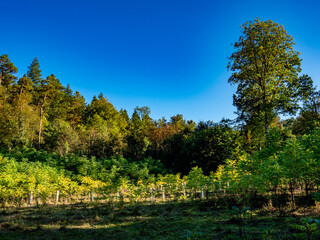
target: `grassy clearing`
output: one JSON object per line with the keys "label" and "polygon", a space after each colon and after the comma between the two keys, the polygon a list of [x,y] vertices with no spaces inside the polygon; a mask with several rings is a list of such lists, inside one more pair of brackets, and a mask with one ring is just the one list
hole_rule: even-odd
{"label": "grassy clearing", "polygon": [[[249,212],[242,223],[225,209],[217,208],[214,200],[206,201],[176,202],[154,204],[146,203],[139,203],[135,205],[127,203],[114,205],[106,203],[82,203],[66,205],[33,207],[11,208],[3,209],[0,213],[0,239],[117,239],[189,239],[225,239],[267,239],[268,229],[273,239],[295,239],[294,235],[298,231],[291,228],[287,220],[290,216],[295,223],[303,216],[311,216],[316,217],[316,209],[312,207],[300,209],[294,211],[284,210],[280,212],[272,212],[267,209]],[[244,227],[245,233],[240,231],[241,223]],[[319,239],[319,235],[314,235],[313,239]]]}

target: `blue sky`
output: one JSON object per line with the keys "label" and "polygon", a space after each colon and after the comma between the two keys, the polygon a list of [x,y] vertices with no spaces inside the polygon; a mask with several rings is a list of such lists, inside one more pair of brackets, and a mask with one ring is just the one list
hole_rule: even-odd
{"label": "blue sky", "polygon": [[295,50],[301,52],[302,64],[302,72],[310,75],[320,88],[320,26],[319,15],[320,3],[316,1],[232,1],[176,0],[121,0],[113,1],[103,0],[25,1],[0,1],[1,9],[0,54],[8,54],[10,59],[19,69],[18,77],[23,75],[34,58],[38,57],[44,76],[54,73],[64,86],[69,83],[73,91],[79,91],[90,102],[93,96],[102,92],[117,109],[126,108],[131,114],[135,106],[149,106],[151,110],[151,117],[155,119],[172,116],[179,113],[194,121],[205,120],[219,121],[223,118],[235,118],[232,98],[235,88],[226,83],[230,74],[227,70],[228,57],[233,51],[232,43],[238,40],[241,33],[240,24],[258,17],[262,20],[270,20],[282,24],[289,34],[293,36],[296,43]]}

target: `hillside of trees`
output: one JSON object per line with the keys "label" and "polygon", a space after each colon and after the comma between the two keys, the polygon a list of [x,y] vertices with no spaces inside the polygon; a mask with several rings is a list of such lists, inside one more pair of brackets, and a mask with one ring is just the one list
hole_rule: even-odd
{"label": "hillside of trees", "polygon": [[185,120],[181,114],[173,115],[170,120],[163,119],[155,120],[150,118],[151,109],[147,106],[135,108],[132,116],[128,116],[127,111],[123,109],[117,110],[112,104],[102,93],[96,97],[96,95],[88,105],[80,92],[74,92],[69,86],[63,86],[53,73],[47,77],[42,76],[39,62],[36,57],[30,65],[27,72],[19,79],[14,75],[19,71],[10,60],[8,56],[4,54],[0,59],[1,78],[0,113],[0,147],[6,151],[10,151],[16,148],[32,148],[45,151],[63,156],[70,154],[100,158],[121,157],[135,161],[150,157],[161,161],[167,168],[175,172],[188,172],[192,166],[201,166],[207,172],[214,170],[227,158],[234,158],[242,151],[240,131],[234,128],[228,120],[220,123],[206,122],[197,123]]}
{"label": "hillside of trees", "polygon": [[[6,54],[0,55],[0,206],[3,210],[0,215],[0,238],[11,239],[20,239],[28,235],[43,239],[94,239],[107,238],[122,239],[139,239],[144,235],[148,239],[163,239],[164,234],[170,239],[273,239],[319,239],[320,221],[313,216],[319,215],[320,197],[319,189],[320,181],[320,94],[310,76],[302,74],[300,53],[294,50],[294,40],[280,24],[256,19],[245,23],[241,26],[242,32],[229,59],[227,69],[231,72],[228,82],[237,88],[232,101],[236,108],[237,118],[232,120],[224,119],[216,123],[211,121],[195,123],[178,114],[168,119],[151,119],[149,106],[136,107],[130,117],[126,109],[117,110],[102,92],[88,103],[80,93],[71,89],[69,85],[63,86],[55,75],[43,76],[38,58],[34,58],[21,78],[17,78],[18,69]],[[194,222],[200,224],[195,230]],[[190,234],[183,234],[187,228]]]}
{"label": "hillside of trees", "polygon": [[[242,25],[243,31],[239,41],[234,44],[235,51],[230,57],[228,68],[232,73],[229,82],[238,87],[234,97],[234,104],[237,108],[238,119],[226,120],[216,123],[210,121],[196,123],[191,120],[186,120],[180,113],[168,119],[152,119],[150,115],[151,109],[146,106],[135,108],[131,117],[125,109],[116,109],[103,93],[93,97],[91,102],[87,104],[81,93],[72,90],[69,85],[63,86],[55,75],[43,76],[38,58],[34,58],[22,78],[17,78],[18,69],[5,53],[0,56],[0,147],[5,155],[24,149],[34,149],[46,153],[53,153],[60,157],[75,156],[94,157],[98,159],[125,158],[130,162],[138,162],[148,158],[159,162],[167,172],[187,174],[192,167],[198,166],[207,174],[215,171],[228,160],[237,160],[244,155],[250,155],[267,147],[267,133],[273,128],[281,132],[284,141],[294,136],[298,137],[310,133],[319,127],[320,119],[319,115],[320,95],[309,76],[301,73],[301,60],[298,52],[294,51],[293,38],[279,25],[270,21],[261,22],[257,19]],[[281,120],[279,116],[291,116],[285,120]]]}
{"label": "hillside of trees", "polygon": [[[265,133],[271,127],[280,129],[285,132],[290,132],[297,136],[305,134],[319,126],[319,116],[320,94],[313,85],[312,79],[307,75],[297,76],[301,70],[299,56],[290,49],[287,58],[292,58],[287,60],[278,58],[280,62],[288,65],[282,68],[266,70],[269,59],[262,62],[259,67],[252,69],[241,65],[238,61],[241,57],[248,61],[255,61],[254,57],[249,55],[253,46],[251,42],[243,39],[235,44],[235,48],[242,48],[230,57],[229,69],[235,71],[228,81],[239,86],[234,98],[234,103],[238,110],[238,117],[237,121],[223,120],[219,123],[207,122],[196,123],[191,120],[185,120],[180,113],[168,119],[151,119],[150,114],[151,110],[147,106],[135,108],[132,116],[128,116],[127,111],[123,109],[117,110],[103,94],[94,97],[90,103],[86,103],[81,93],[74,91],[69,86],[63,86],[53,73],[46,77],[42,76],[39,62],[36,57],[28,67],[28,71],[18,80],[16,76],[18,70],[5,53],[0,58],[0,147],[9,151],[15,148],[27,147],[56,153],[61,156],[68,154],[92,156],[99,158],[122,157],[135,161],[150,157],[161,161],[167,169],[176,172],[187,173],[193,166],[199,166],[207,173],[214,171],[227,159],[235,160],[244,153],[251,153],[257,150],[261,150],[265,145]],[[279,76],[268,82],[266,75],[264,80],[260,72],[271,71]],[[279,114],[298,114],[298,117],[280,121]],[[286,35],[281,41],[286,41],[292,47],[293,43],[291,37]],[[250,75],[255,82],[249,83],[246,73]],[[261,33],[252,31],[252,35],[257,37]],[[274,46],[269,50],[275,52]],[[254,53],[258,56],[265,53]],[[261,93],[257,94],[257,90],[261,89]],[[289,60],[292,65],[286,64]]]}

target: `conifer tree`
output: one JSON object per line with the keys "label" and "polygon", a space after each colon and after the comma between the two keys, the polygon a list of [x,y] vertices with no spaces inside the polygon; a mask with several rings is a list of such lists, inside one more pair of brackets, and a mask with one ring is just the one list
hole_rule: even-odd
{"label": "conifer tree", "polygon": [[40,120],[39,122],[38,141],[38,148],[40,148],[41,140],[42,129],[42,125],[44,117],[44,113],[45,107],[49,105],[49,103],[53,100],[56,95],[62,88],[60,81],[56,78],[54,74],[49,75],[46,79],[42,80],[40,85],[39,88],[39,93],[38,104]]}
{"label": "conifer tree", "polygon": [[4,54],[0,57],[0,86],[2,85],[7,88],[13,83],[14,83],[17,78],[12,74],[14,74],[18,72],[18,70],[9,59],[8,55]]}
{"label": "conifer tree", "polygon": [[22,94],[26,92],[30,92],[33,89],[34,85],[34,84],[29,77],[28,78],[26,74],[24,74],[24,76],[18,80],[19,99],[21,98]]}
{"label": "conifer tree", "polygon": [[42,76],[40,68],[40,65],[38,60],[36,56],[28,68],[27,75],[32,81],[36,87],[40,87],[38,86],[40,85],[42,80]]}

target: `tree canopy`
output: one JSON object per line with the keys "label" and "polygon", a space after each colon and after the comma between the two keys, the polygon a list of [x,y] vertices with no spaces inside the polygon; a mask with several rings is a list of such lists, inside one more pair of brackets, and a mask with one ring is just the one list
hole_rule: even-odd
{"label": "tree canopy", "polygon": [[300,53],[294,50],[294,39],[286,31],[283,26],[270,20],[262,21],[256,19],[241,25],[242,33],[239,39],[234,45],[235,51],[229,58],[228,70],[232,71],[232,75],[229,79],[229,83],[237,86],[237,90],[233,97],[233,103],[237,108],[238,120],[255,127],[255,131],[265,134],[269,125],[277,114],[295,114],[299,108],[298,102],[301,98],[306,96],[308,92],[312,87],[308,78],[298,76],[301,64]]}
{"label": "tree canopy", "polygon": [[[103,93],[93,97],[92,101],[87,103],[81,93],[73,91],[70,85],[64,86],[54,74],[43,76],[38,58],[34,58],[24,74],[18,79],[16,75],[18,70],[6,54],[0,55],[0,148],[9,150],[24,147],[53,152],[61,156],[72,154],[97,158],[122,157],[132,161],[140,161],[149,157],[159,160],[169,171],[187,174],[192,167],[200,166],[205,173],[215,171],[224,163],[238,161],[243,154],[252,154],[257,150],[262,151],[270,145],[269,137],[275,127],[284,134],[280,135],[285,139],[293,134],[299,136],[310,133],[320,126],[320,97],[311,77],[305,74],[299,76],[301,61],[298,52],[294,50],[294,41],[282,26],[269,20],[265,21],[255,20],[242,24],[242,33],[239,39],[234,45],[235,51],[229,58],[228,70],[232,72],[228,82],[238,87],[234,96],[234,104],[237,108],[238,119],[234,120],[226,120],[216,123],[210,121],[197,123],[185,119],[181,113],[168,118],[152,119],[149,106],[137,106],[130,117],[126,109],[118,110]],[[300,116],[284,121],[280,118],[281,114],[296,114],[300,108]]]}

